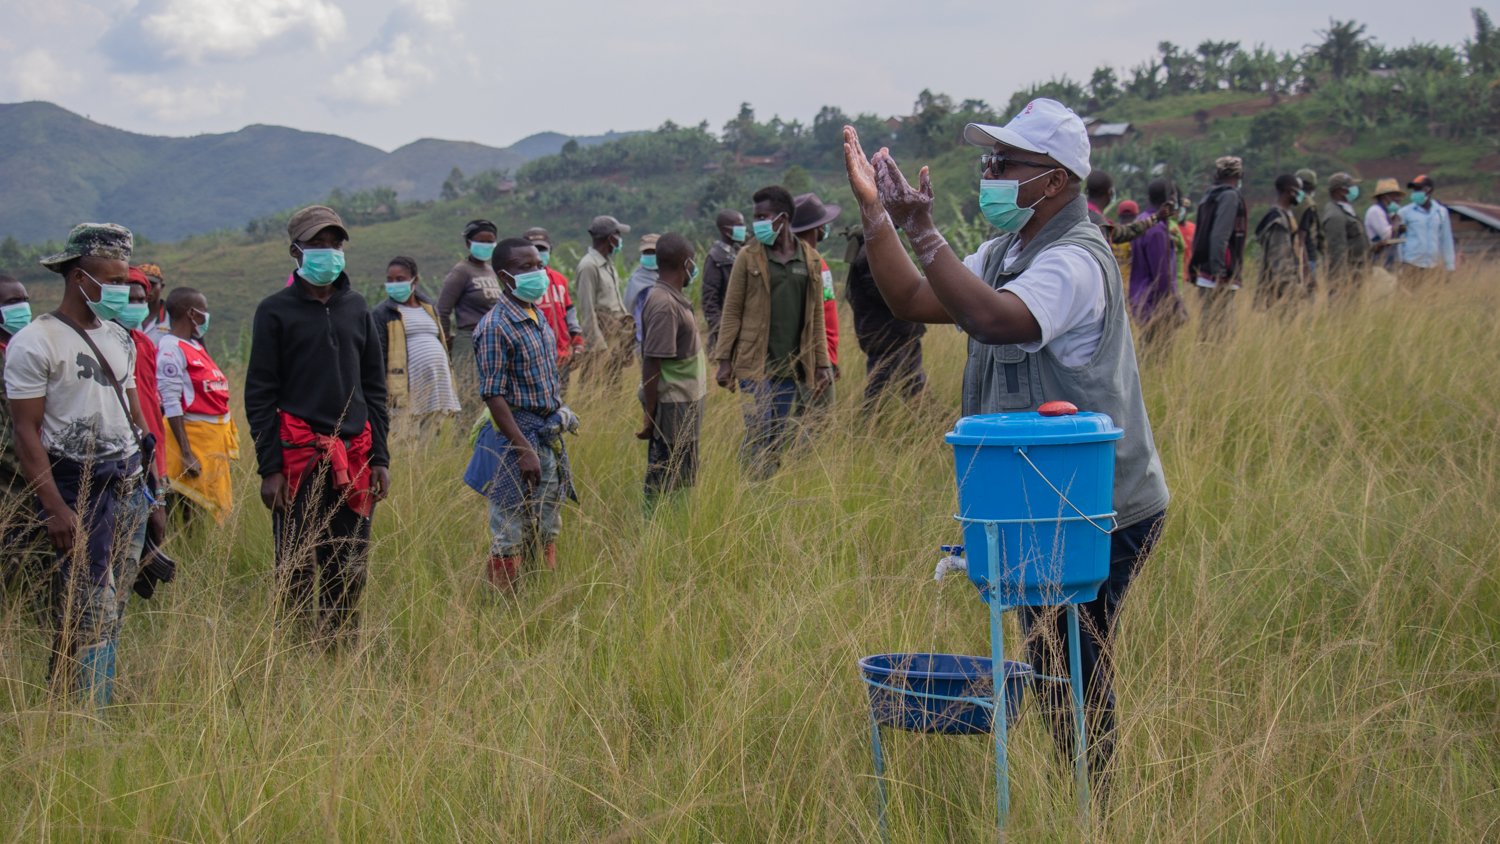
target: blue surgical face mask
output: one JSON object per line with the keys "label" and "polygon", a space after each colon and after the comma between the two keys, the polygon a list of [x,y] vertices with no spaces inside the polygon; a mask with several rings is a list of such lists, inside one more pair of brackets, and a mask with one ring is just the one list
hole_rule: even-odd
{"label": "blue surgical face mask", "polygon": [[389,298],[396,303],[404,303],[410,299],[414,286],[414,282],[409,281],[387,281],[385,284],[385,290]]}
{"label": "blue surgical face mask", "polygon": [[480,261],[487,261],[491,260],[497,245],[496,243],[487,243],[475,241],[469,242],[469,252],[472,257]]}
{"label": "blue surgical face mask", "polygon": [[550,281],[544,269],[516,274],[509,274],[515,282],[514,294],[516,298],[529,304],[533,304],[539,301],[545,293]]}
{"label": "blue surgical face mask", "polygon": [[540,249],[538,250],[541,262],[544,268],[550,267],[550,263],[551,255],[550,250],[544,249]]}
{"label": "blue surgical face mask", "polygon": [[747,236],[747,227],[744,225],[736,225],[731,227],[730,239],[737,243],[745,243]]}
{"label": "blue surgical face mask", "polygon": [[101,292],[99,301],[86,299],[88,306],[100,320],[108,321],[115,319],[129,302],[130,290],[130,284],[105,284],[101,282],[86,271],[79,269],[84,275],[100,287]]}
{"label": "blue surgical face mask", "polygon": [[649,270],[658,270],[657,257],[655,254],[643,254],[640,260],[641,266]]}
{"label": "blue surgical face mask", "polygon": [[8,333],[13,335],[30,323],[32,316],[32,310],[29,302],[20,302],[9,305],[0,308],[0,326]]}
{"label": "blue surgical face mask", "polygon": [[1391,201],[1386,207],[1387,215],[1393,216],[1397,214],[1401,207],[1399,202]]}
{"label": "blue surgical face mask", "polygon": [[1008,233],[1019,231],[1034,216],[1035,208],[1045,197],[1040,198],[1032,206],[1023,208],[1018,205],[1019,187],[1050,175],[1050,170],[1023,182],[1012,180],[981,180],[979,195],[980,210],[988,222],[1000,231]]}
{"label": "blue surgical face mask", "polygon": [[196,335],[201,338],[206,335],[209,328],[211,315],[209,312],[194,310],[194,312],[202,316],[201,322],[197,322]]}
{"label": "blue surgical face mask", "polygon": [[831,223],[827,223],[822,227],[821,234],[821,239],[827,240],[831,235],[832,230]]}
{"label": "blue surgical face mask", "polygon": [[129,302],[121,309],[115,320],[127,329],[135,330],[139,328],[149,314],[149,304],[145,302]]}
{"label": "blue surgical face mask", "polygon": [[775,217],[771,220],[757,220],[753,222],[752,230],[756,239],[763,244],[769,246],[775,243],[779,234],[778,228],[775,224]]}
{"label": "blue surgical face mask", "polygon": [[1347,201],[1352,203],[1358,199],[1360,195],[1360,188],[1357,184],[1348,188]]}
{"label": "blue surgical face mask", "polygon": [[1293,205],[1299,205],[1303,203],[1306,197],[1306,191],[1298,189],[1294,197]]}
{"label": "blue surgical face mask", "polygon": [[1427,192],[1419,190],[1413,190],[1410,194],[1410,202],[1415,205],[1424,205],[1428,198]]}
{"label": "blue surgical face mask", "polygon": [[345,255],[342,249],[320,248],[303,248],[301,262],[298,275],[312,285],[321,287],[329,285],[336,281],[345,269]]}

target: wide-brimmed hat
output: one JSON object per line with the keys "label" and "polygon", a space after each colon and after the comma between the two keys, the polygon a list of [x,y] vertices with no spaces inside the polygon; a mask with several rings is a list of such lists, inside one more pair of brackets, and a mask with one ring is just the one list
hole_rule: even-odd
{"label": "wide-brimmed hat", "polygon": [[62,265],[77,258],[88,257],[97,257],[113,260],[130,261],[133,245],[133,234],[125,227],[111,223],[85,223],[76,226],[71,230],[63,251],[43,259],[39,262],[52,272],[61,272]]}
{"label": "wide-brimmed hat", "polygon": [[661,235],[654,233],[649,233],[640,237],[639,250],[642,254],[649,250],[654,252]]}
{"label": "wide-brimmed hat", "polygon": [[841,206],[831,203],[825,203],[813,192],[794,197],[794,212],[791,218],[791,229],[793,233],[800,233],[819,228],[836,220],[841,214]]}
{"label": "wide-brimmed hat", "polygon": [[1395,194],[1399,195],[1404,194],[1404,192],[1395,178],[1382,178],[1377,181],[1374,191],[1374,196],[1380,196],[1390,194]]}

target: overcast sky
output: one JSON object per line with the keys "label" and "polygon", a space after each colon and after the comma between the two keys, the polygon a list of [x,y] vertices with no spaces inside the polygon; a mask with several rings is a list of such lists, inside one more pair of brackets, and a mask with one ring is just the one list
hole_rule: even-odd
{"label": "overcast sky", "polygon": [[923,87],[1002,106],[1016,88],[1063,73],[1084,78],[1100,63],[1126,68],[1150,56],[1161,39],[1192,47],[1207,37],[1293,50],[1311,42],[1330,17],[1359,19],[1384,44],[1405,44],[1413,40],[1458,44],[1471,32],[1470,0],[1366,0],[1362,2],[1113,0],[1031,4],[945,0],[901,3],[846,0],[640,0],[630,4],[553,0],[526,2],[457,0],[0,0],[0,102],[45,99],[118,128],[168,136],[231,131],[255,122],[345,135],[388,150],[426,136],[503,146],[538,131],[590,134],[708,120],[716,130],[748,100],[763,119],[775,113],[808,122],[824,103],[850,111],[905,114]]}

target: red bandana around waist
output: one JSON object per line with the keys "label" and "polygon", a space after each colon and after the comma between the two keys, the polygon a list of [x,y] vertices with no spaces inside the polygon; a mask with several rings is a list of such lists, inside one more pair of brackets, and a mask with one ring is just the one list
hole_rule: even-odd
{"label": "red bandana around waist", "polygon": [[370,460],[372,445],[371,427],[368,422],[359,434],[346,442],[336,435],[316,434],[304,420],[281,411],[279,432],[283,454],[283,471],[287,480],[288,500],[294,499],[298,488],[310,470],[315,470],[326,458],[334,487],[344,494],[346,506],[368,519],[372,512],[374,500],[370,492]]}

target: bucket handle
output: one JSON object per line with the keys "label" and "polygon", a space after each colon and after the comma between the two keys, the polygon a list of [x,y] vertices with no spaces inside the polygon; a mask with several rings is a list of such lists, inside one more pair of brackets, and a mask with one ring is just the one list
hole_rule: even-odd
{"label": "bucket handle", "polygon": [[[1108,528],[1102,527],[1080,509],[1060,490],[1047,477],[1031,460],[1024,447],[1018,446],[1015,450],[1030,467],[1059,498],[1083,520],[1100,532],[1106,535],[1112,535],[1114,524]],[[1113,514],[1110,522],[1114,522]]]}

